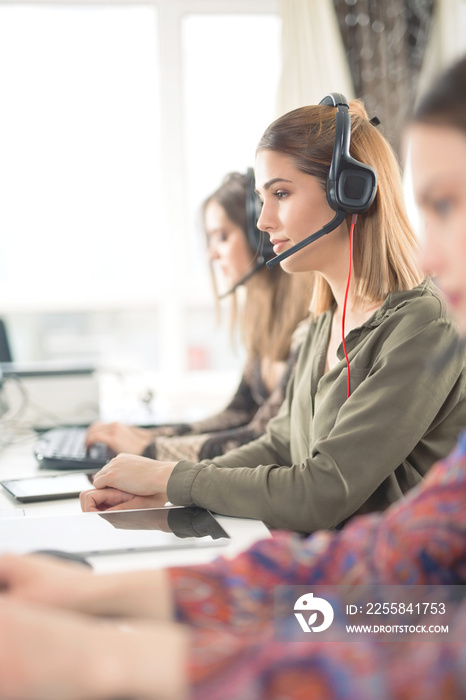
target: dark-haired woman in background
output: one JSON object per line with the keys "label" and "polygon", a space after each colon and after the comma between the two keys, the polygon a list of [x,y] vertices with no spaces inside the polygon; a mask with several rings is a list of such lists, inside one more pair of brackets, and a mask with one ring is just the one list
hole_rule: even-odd
{"label": "dark-haired woman in background", "polygon": [[[84,510],[147,507],[166,499],[177,505],[196,505],[221,514],[259,519],[274,528],[293,530],[308,534],[317,529],[342,527],[353,515],[385,509],[423,479],[432,464],[451,449],[466,418],[466,369],[462,358],[454,356],[448,366],[436,366],[436,355],[459,340],[457,331],[448,316],[444,301],[430,278],[424,278],[418,262],[418,241],[406,214],[399,166],[387,141],[368,117],[362,104],[356,100],[348,106],[323,104],[302,107],[279,118],[267,128],[256,151],[255,184],[263,203],[258,225],[269,237],[277,255],[285,254],[335,218],[338,225],[332,231],[280,261],[281,268],[292,276],[312,273],[315,278],[312,319],[280,412],[269,422],[265,435],[219,457],[202,460],[158,461],[121,454],[107,464],[94,478],[95,489],[81,496]],[[379,186],[367,190],[373,196],[355,221],[345,208],[329,201],[330,177],[340,141],[338,134],[342,116],[347,124],[347,139],[356,174],[338,187],[357,193],[359,180],[376,172]]]}
{"label": "dark-haired woman in background", "polygon": [[[308,327],[311,292],[311,279],[309,275],[289,275],[279,268],[272,271],[266,269],[265,262],[273,256],[270,245],[256,228],[257,215],[252,168],[244,174],[233,172],[227,175],[221,184],[205,201],[201,208],[215,293],[218,301],[217,283],[220,275],[231,299],[231,337],[239,326],[247,357],[239,386],[227,406],[217,414],[198,421],[149,429],[115,423],[96,423],[88,430],[87,443],[103,442],[117,453],[124,452],[163,460],[200,459],[217,457],[262,435],[268,422],[277,412],[284,399],[286,386],[297,357],[297,352]],[[245,297],[242,303],[237,299],[236,290],[244,286]]]}

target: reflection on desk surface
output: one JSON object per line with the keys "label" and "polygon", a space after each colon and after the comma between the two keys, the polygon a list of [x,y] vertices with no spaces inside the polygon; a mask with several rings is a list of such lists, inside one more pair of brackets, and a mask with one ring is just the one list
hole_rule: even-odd
{"label": "reflection on desk surface", "polygon": [[229,536],[217,522],[210,512],[196,507],[175,507],[157,509],[98,512],[26,518],[0,521],[0,552],[13,552],[21,554],[37,550],[53,549],[89,555],[190,547],[218,546],[229,543]]}
{"label": "reflection on desk surface", "polygon": [[111,511],[97,514],[118,529],[143,530],[157,530],[165,532],[171,532],[182,538],[187,537],[202,537],[209,536],[215,539],[228,537],[227,533],[218,523],[209,511],[198,507],[180,507],[174,506],[157,509],[144,509],[125,511]]}

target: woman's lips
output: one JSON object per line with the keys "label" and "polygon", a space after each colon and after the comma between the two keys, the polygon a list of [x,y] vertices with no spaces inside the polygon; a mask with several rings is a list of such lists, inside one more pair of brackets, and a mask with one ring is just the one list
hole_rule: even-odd
{"label": "woman's lips", "polygon": [[273,250],[276,255],[277,255],[284,251],[286,247],[286,246],[289,242],[289,239],[275,240],[272,239],[271,241],[273,245]]}
{"label": "woman's lips", "polygon": [[[452,288],[448,289],[448,285],[444,283],[440,278],[435,278],[436,283],[443,295],[450,308],[455,308],[459,307],[463,302],[464,304],[465,295],[458,284],[454,285],[451,282],[451,287]],[[456,286],[456,290],[452,287]]]}
{"label": "woman's lips", "polygon": [[459,306],[462,300],[462,295],[459,293],[450,293],[446,292],[446,295],[448,303],[452,308],[455,308]]}

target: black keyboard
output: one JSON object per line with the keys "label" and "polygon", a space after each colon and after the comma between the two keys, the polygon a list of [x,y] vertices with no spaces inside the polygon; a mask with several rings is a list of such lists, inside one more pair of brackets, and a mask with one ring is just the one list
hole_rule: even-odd
{"label": "black keyboard", "polygon": [[54,469],[99,469],[116,455],[110,448],[102,443],[97,443],[89,448],[85,446],[86,427],[61,427],[48,430],[39,437],[34,446],[34,454],[41,468]]}

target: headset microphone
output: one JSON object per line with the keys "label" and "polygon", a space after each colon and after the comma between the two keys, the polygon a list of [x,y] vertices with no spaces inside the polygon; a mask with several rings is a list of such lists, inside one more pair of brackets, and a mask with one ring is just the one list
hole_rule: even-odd
{"label": "headset microphone", "polygon": [[248,273],[241,278],[227,291],[217,296],[219,300],[225,298],[234,292],[237,288],[241,286],[247,281],[261,269],[262,269],[265,263],[265,259],[261,257],[255,267],[251,269]]}
{"label": "headset microphone", "polygon": [[349,213],[356,214],[367,211],[373,202],[377,191],[377,175],[372,167],[353,158],[350,154],[351,121],[348,103],[345,97],[339,93],[330,93],[319,103],[337,108],[335,119],[335,137],[334,150],[327,180],[327,199],[330,205],[336,212],[335,217],[318,231],[299,242],[286,251],[266,262],[268,268],[272,268],[286,258],[323,236],[336,229],[345,219]]}
{"label": "headset microphone", "polygon": [[348,214],[344,211],[337,211],[335,217],[327,224],[318,231],[299,242],[286,251],[275,257],[266,263],[268,268],[272,268],[288,257],[325,235],[336,229],[345,219]]}

